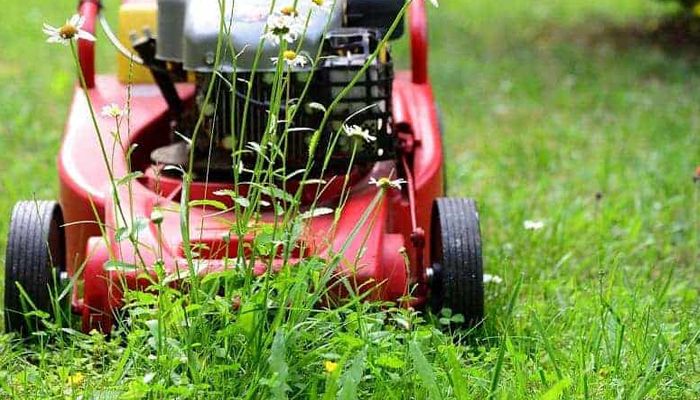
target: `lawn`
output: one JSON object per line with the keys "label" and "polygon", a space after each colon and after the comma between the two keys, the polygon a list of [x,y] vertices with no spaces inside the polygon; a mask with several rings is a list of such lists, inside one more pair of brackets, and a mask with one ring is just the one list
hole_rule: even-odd
{"label": "lawn", "polygon": [[[700,392],[700,186],[690,179],[700,158],[700,58],[694,49],[665,48],[639,32],[650,31],[669,8],[650,0],[589,0],[535,1],[443,0],[440,8],[432,13],[432,77],[445,121],[449,195],[476,197],[481,207],[487,273],[503,277],[503,283],[487,285],[487,318],[484,328],[458,344],[434,330],[430,322],[420,323],[414,335],[434,335],[434,349],[423,343],[423,357],[413,345],[391,357],[371,356],[394,350],[363,347],[367,368],[349,355],[346,371],[324,371],[324,350],[315,358],[289,352],[289,379],[314,381],[314,367],[319,382],[349,386],[356,372],[358,397],[415,398],[562,398],[699,398]],[[7,220],[12,204],[19,199],[55,197],[57,177],[54,158],[58,148],[73,81],[71,61],[65,49],[43,44],[42,22],[59,23],[73,11],[74,1],[6,2],[0,32],[0,166],[0,248],[4,248]],[[133,347],[103,341],[101,337],[69,335],[48,346],[21,347],[0,335],[0,397],[74,397],[83,389],[87,398],[119,398],[122,390],[154,397],[202,397],[196,393],[214,393],[231,382],[217,381],[200,384],[162,378],[169,367],[162,362],[123,354]],[[275,383],[260,371],[239,377],[265,383],[237,383],[239,389],[254,387],[258,396]],[[200,373],[222,376],[223,365],[207,359]],[[385,343],[416,343],[409,334],[381,330],[397,336]],[[542,230],[525,230],[526,219],[545,222]],[[102,69],[112,56],[102,39]],[[182,392],[167,392],[162,388],[181,385]],[[148,385],[163,382],[159,391],[149,392]],[[508,301],[519,286],[512,312]],[[292,393],[313,393],[293,385]],[[323,325],[331,332],[334,328],[330,318]],[[414,377],[412,386],[396,386]],[[270,365],[276,360],[274,339]]]}

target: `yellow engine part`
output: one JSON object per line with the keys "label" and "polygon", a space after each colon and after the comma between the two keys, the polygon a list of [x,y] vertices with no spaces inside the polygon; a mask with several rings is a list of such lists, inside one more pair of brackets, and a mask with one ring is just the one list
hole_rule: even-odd
{"label": "yellow engine part", "polygon": [[[153,0],[130,0],[121,5],[119,11],[119,30],[118,37],[122,44],[134,53],[129,37],[131,33],[136,33],[141,34],[144,29],[149,29],[155,34],[157,27],[157,3]],[[131,83],[136,84],[153,83],[153,79],[150,71],[146,68],[137,64],[133,64],[125,57],[121,54],[117,54],[117,60],[118,68],[117,72],[119,81],[125,84]]]}

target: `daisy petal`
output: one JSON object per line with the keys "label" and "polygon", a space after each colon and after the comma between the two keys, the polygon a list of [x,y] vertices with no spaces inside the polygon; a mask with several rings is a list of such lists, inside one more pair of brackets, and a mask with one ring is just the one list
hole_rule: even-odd
{"label": "daisy petal", "polygon": [[94,42],[97,39],[92,34],[86,31],[82,30],[80,30],[77,36],[78,39],[81,39]]}
{"label": "daisy petal", "polygon": [[78,14],[74,14],[68,21],[67,19],[67,24],[78,27],[77,26],[81,20],[81,16]]}

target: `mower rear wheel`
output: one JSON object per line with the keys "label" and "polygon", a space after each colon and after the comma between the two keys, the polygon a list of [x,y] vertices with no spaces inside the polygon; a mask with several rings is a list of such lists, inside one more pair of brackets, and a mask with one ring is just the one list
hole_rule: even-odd
{"label": "mower rear wheel", "polygon": [[475,202],[471,199],[453,198],[437,198],[433,205],[431,221],[431,249],[430,253],[432,273],[431,280],[431,301],[434,311],[438,312],[445,308],[449,308],[453,314],[460,314],[464,317],[466,326],[472,327],[480,323],[484,316],[484,294],[482,248],[479,218]]}
{"label": "mower rear wheel", "polygon": [[36,327],[38,321],[34,317],[28,318],[23,313],[35,310],[51,314],[53,309],[52,305],[51,294],[59,281],[59,274],[65,270],[66,261],[65,252],[65,241],[62,212],[59,203],[52,201],[21,201],[16,204],[11,216],[5,263],[5,285],[4,300],[5,328],[6,332],[16,332],[27,337]]}

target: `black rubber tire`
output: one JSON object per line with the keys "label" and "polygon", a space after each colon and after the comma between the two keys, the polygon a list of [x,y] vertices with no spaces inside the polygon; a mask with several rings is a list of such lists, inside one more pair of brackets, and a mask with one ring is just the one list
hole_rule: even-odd
{"label": "black rubber tire", "polygon": [[66,261],[65,252],[65,241],[62,212],[58,203],[53,201],[21,201],[16,204],[12,213],[7,244],[5,264],[5,287],[4,300],[5,328],[6,332],[16,332],[27,337],[36,327],[36,321],[27,320],[23,313],[32,310],[26,302],[17,285],[22,287],[38,310],[51,314],[53,309],[50,294],[50,290],[58,280],[58,273],[65,270]]}
{"label": "black rubber tire", "polygon": [[484,293],[482,247],[479,217],[476,204],[472,199],[452,198],[437,198],[433,205],[431,221],[431,261],[433,273],[431,280],[431,302],[434,311],[438,312],[444,308],[449,308],[453,314],[461,314],[465,320],[465,326],[474,327],[484,319]]}

